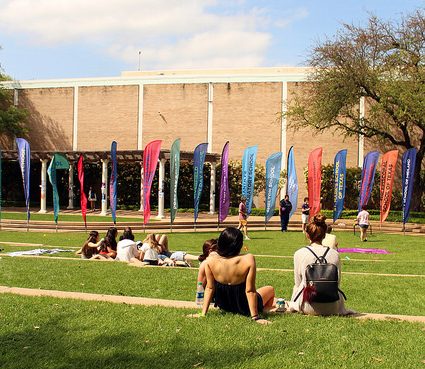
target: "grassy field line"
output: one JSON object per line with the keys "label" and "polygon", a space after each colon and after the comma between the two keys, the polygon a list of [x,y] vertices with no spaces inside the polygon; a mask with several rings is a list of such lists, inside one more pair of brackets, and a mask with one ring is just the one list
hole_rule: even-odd
{"label": "grassy field line", "polygon": [[[77,299],[87,301],[93,301],[135,305],[154,306],[158,306],[185,309],[199,309],[195,302],[187,301],[174,300],[158,299],[138,297],[99,294],[75,292],[70,292],[54,290],[47,290],[23,288],[0,286],[0,293],[7,294],[14,294],[26,296],[39,297],[43,296],[70,299]],[[361,319],[388,320],[395,320],[404,321],[425,323],[425,316],[416,316],[368,313],[360,313],[353,316],[353,317]]]}
{"label": "grassy field line", "polygon": [[[32,246],[40,248],[65,248],[65,246],[57,246],[45,244],[27,243],[20,243],[12,242],[0,241],[0,244],[8,245],[12,246],[25,247]],[[396,263],[401,261],[395,260],[371,259],[364,259],[350,258],[349,261],[358,262],[385,262]],[[289,259],[293,259],[293,256],[281,255],[256,254],[254,255],[255,257],[266,258]],[[424,263],[421,261],[405,260],[404,263]],[[80,246],[66,246],[67,249],[74,249],[76,250],[80,248]],[[348,260],[341,254],[341,261]]]}
{"label": "grassy field line", "polygon": [[[419,277],[420,278],[424,278],[425,276],[425,275],[405,274],[397,274],[383,273],[363,272],[348,272],[350,271],[344,272],[343,270],[342,274],[349,275],[355,275],[378,276],[399,277],[410,277],[415,278]],[[257,268],[257,271],[274,271],[293,272],[293,269],[285,269],[265,268]]]}
{"label": "grassy field line", "polygon": [[[48,259],[61,260],[68,260],[90,262],[104,262],[107,260],[94,260],[78,258],[55,256],[31,255],[11,256],[6,254],[2,256],[11,257],[34,258]],[[364,272],[342,272],[342,274],[347,275],[356,275],[375,276],[396,277],[400,277],[421,278],[425,278],[425,275],[407,274],[378,273]],[[293,269],[260,268],[262,267],[256,269],[259,271],[285,272],[293,272]],[[158,268],[155,266],[134,264],[129,263],[128,266],[139,267],[147,267]],[[193,267],[176,267],[184,270],[190,270],[194,269],[196,270],[199,268]],[[113,262],[110,260],[106,262]],[[164,267],[167,268],[172,268],[170,267]]]}
{"label": "grassy field line", "polygon": [[1,241],[0,244],[6,245],[19,246],[34,246],[39,247],[44,246],[43,244],[35,243],[24,243],[16,242],[10,241],[12,242],[5,241]]}

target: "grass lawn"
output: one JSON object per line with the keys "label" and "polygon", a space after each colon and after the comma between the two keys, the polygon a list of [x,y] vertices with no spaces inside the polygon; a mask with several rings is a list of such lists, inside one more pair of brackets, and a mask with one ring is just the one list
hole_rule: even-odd
{"label": "grass lawn", "polygon": [[[291,368],[424,368],[425,325],[400,322],[361,321],[349,318],[323,318],[294,315],[269,317],[274,323],[269,326],[260,326],[243,317],[213,312],[204,319],[187,319],[186,314],[194,311],[155,307],[155,308],[47,298],[35,298],[0,294],[0,368],[7,368],[275,368],[280,367]],[[6,252],[37,248],[33,246],[14,246],[13,242],[37,243],[45,246],[79,247],[86,237],[86,233],[46,233],[6,232],[0,233],[1,248],[5,249],[0,255],[0,285],[59,290],[186,300],[194,300],[196,269],[151,267],[137,268],[116,262],[95,262],[75,259],[73,253],[60,253],[71,260],[31,258],[12,258],[1,255]],[[355,275],[344,273],[341,286],[348,298],[347,307],[363,312],[415,315],[425,315],[425,277],[409,276]],[[393,235],[375,233],[366,245],[350,232],[336,232],[340,247],[359,247],[384,248],[392,253],[387,255],[341,254],[343,272],[359,272],[425,275],[425,261],[422,237]],[[250,252],[256,254],[258,267],[273,269],[257,271],[257,286],[268,284],[274,285],[278,296],[290,298],[293,282],[292,268],[293,251],[306,244],[301,232],[251,232],[252,240],[246,242]],[[204,239],[217,237],[217,233],[174,233],[169,235],[171,250],[183,250],[199,255]],[[144,237],[142,233],[136,235],[137,240]]]}
{"label": "grass lawn", "polygon": [[241,316],[213,312],[203,319],[186,318],[187,310],[153,307],[145,307],[42,298],[2,295],[0,299],[2,323],[0,329],[2,369],[47,368],[51,369],[84,368],[248,368],[422,368],[424,357],[423,348],[425,344],[423,325],[391,321],[360,321],[348,318],[320,318],[295,315],[272,317],[273,325],[261,326]]}
{"label": "grass lawn", "polygon": [[[27,216],[25,212],[1,212],[1,219],[26,220]],[[83,223],[82,215],[78,214],[59,214],[59,222],[79,222]],[[112,219],[110,214],[107,216],[91,215],[89,210],[87,216],[87,223],[94,222],[109,222],[113,225]],[[45,214],[31,213],[31,221],[54,221],[53,213],[49,214]],[[143,216],[141,215],[138,217],[117,217],[117,222],[143,222]],[[154,218],[149,221],[156,221]]]}

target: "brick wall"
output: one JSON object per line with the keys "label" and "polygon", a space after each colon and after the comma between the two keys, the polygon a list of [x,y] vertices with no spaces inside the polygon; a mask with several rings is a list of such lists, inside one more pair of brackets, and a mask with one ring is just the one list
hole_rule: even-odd
{"label": "brick wall", "polygon": [[101,87],[79,87],[79,93],[78,116],[78,150],[86,151],[103,150],[110,150],[111,143],[114,139],[118,144],[118,150],[137,150],[138,99],[138,86],[103,86]]}
{"label": "brick wall", "polygon": [[172,144],[176,138],[181,138],[181,151],[193,151],[197,144],[207,141],[207,120],[208,98],[208,84],[168,84],[166,85],[144,85],[144,92],[143,115],[143,147],[151,140],[159,139],[163,140],[162,145],[163,149],[170,149]]}
{"label": "brick wall", "polygon": [[28,139],[32,150],[44,150],[61,151],[72,150],[73,114],[73,88],[44,88],[42,89],[37,89],[19,90],[18,106],[27,109],[29,113],[28,120],[29,135]]}

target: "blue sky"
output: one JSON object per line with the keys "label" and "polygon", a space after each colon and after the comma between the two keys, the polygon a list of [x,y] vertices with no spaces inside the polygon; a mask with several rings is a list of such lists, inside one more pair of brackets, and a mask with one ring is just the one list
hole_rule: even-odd
{"label": "blue sky", "polygon": [[304,66],[309,52],[317,41],[333,36],[343,23],[365,24],[370,12],[386,20],[398,20],[400,16],[425,7],[425,1],[411,0],[392,1],[386,0],[309,0],[289,1],[239,0],[25,0],[0,0],[0,63],[5,72],[16,79],[36,79],[119,76],[122,70],[138,70],[139,50],[141,51],[141,66],[143,70],[221,68],[238,68],[268,66]]}

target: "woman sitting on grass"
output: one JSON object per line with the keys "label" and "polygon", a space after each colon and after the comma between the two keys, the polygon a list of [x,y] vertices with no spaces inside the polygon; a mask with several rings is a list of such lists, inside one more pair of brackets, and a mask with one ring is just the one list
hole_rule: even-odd
{"label": "woman sitting on grass", "polygon": [[143,241],[143,243],[140,252],[140,260],[141,260],[145,263],[151,265],[158,265],[159,263],[159,253],[161,252],[161,248],[156,238],[155,234],[149,234]]}
{"label": "woman sitting on grass", "polygon": [[206,240],[203,245],[203,254],[198,257],[198,259],[201,263],[199,267],[197,282],[202,282],[204,288],[205,288],[207,281],[206,283],[205,265],[205,261],[210,255],[214,255],[216,254],[217,246],[217,239],[209,239],[211,240]]}
{"label": "woman sitting on grass", "polygon": [[[294,257],[294,273],[295,283],[291,300],[289,304],[289,311],[294,312],[300,312],[309,315],[345,315],[353,313],[345,309],[344,302],[344,297],[337,287],[339,287],[341,276],[341,270],[339,254],[336,250],[322,245],[322,242],[325,237],[327,226],[325,222],[326,218],[323,214],[316,214],[306,226],[306,234],[310,242],[309,246],[304,247],[295,252]],[[319,260],[325,261],[329,264],[334,264],[337,268],[337,285],[330,291],[327,287],[326,292],[321,292],[313,285],[307,285],[306,271],[308,266],[315,263]],[[322,299],[322,303],[317,301]],[[328,302],[323,302],[323,300],[328,300]],[[329,286],[332,282],[327,283]]]}
{"label": "woman sitting on grass", "polygon": [[116,249],[117,251],[117,244],[116,240],[117,234],[117,228],[115,227],[110,227],[108,230],[103,242],[100,244],[99,249],[99,254],[93,256],[92,259],[105,260],[114,260],[117,254]]}
{"label": "woman sitting on grass", "polygon": [[77,255],[81,255],[81,258],[85,259],[89,259],[91,258],[98,253],[98,247],[100,246],[104,239],[103,238],[99,240],[99,233],[96,231],[90,231],[89,236],[82,247],[76,252]]}
{"label": "woman sitting on grass", "polygon": [[120,240],[117,245],[117,254],[115,260],[129,262],[135,262],[140,261],[140,254],[138,250],[134,241],[134,236],[130,227],[125,227],[123,234],[120,238]]}
{"label": "woman sitting on grass", "polygon": [[272,309],[275,293],[273,287],[269,286],[262,287],[256,291],[255,279],[256,281],[256,264],[253,254],[239,255],[243,244],[243,236],[240,230],[233,228],[226,228],[219,236],[217,248],[217,254],[210,255],[205,262],[205,270],[207,282],[205,292],[205,297],[202,312],[202,316],[206,315],[213,297],[215,301],[215,305],[221,309],[228,312],[249,316],[255,321],[262,324],[268,324],[268,321],[259,317],[259,313]]}

